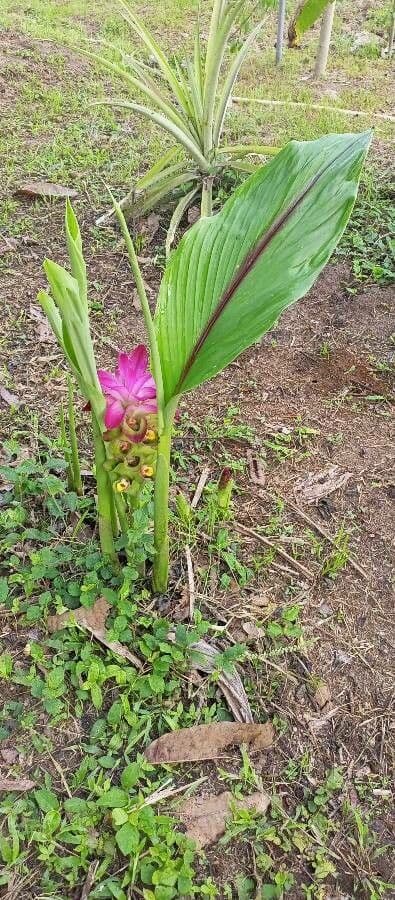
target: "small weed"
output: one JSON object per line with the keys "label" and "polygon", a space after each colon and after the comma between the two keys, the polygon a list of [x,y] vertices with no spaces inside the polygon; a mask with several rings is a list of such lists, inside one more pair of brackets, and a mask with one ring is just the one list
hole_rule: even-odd
{"label": "small weed", "polygon": [[326,559],[322,567],[322,575],[331,579],[336,579],[337,575],[345,568],[349,559],[349,546],[350,534],[346,531],[344,527],[341,527],[335,536],[335,548]]}
{"label": "small weed", "polygon": [[280,463],[293,458],[297,463],[309,455],[312,439],[319,434],[319,430],[303,425],[299,420],[294,427],[289,427],[283,426],[280,430],[273,432],[271,437],[263,441],[264,446],[274,457],[278,463]]}
{"label": "small weed", "polygon": [[387,284],[395,281],[395,216],[391,185],[381,179],[377,173],[365,174],[351,219],[342,241],[338,250],[338,254],[345,256],[352,262],[352,273],[356,282],[373,281],[380,284]]}
{"label": "small weed", "polygon": [[331,350],[330,345],[328,342],[324,341],[320,347],[320,350],[319,350],[321,358],[325,359],[329,359],[331,354]]}

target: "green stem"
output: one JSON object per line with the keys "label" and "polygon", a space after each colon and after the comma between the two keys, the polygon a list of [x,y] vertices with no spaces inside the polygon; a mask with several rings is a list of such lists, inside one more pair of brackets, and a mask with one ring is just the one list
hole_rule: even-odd
{"label": "green stem", "polygon": [[201,217],[208,217],[212,215],[212,199],[213,177],[209,176],[203,179],[202,189],[201,204]]}
{"label": "green stem", "polygon": [[60,407],[60,435],[62,448],[64,451],[65,458],[67,462],[67,482],[68,490],[71,491],[74,489],[73,472],[71,462],[71,454],[69,442],[67,434],[64,410],[63,401],[62,399]]}
{"label": "green stem", "polygon": [[69,436],[71,456],[71,468],[73,489],[80,497],[83,492],[78,445],[76,430],[74,407],[74,393],[72,380],[69,375],[67,379],[68,387],[68,420]]}
{"label": "green stem", "polygon": [[164,419],[164,427],[159,440],[154,497],[154,538],[155,554],[153,566],[153,590],[158,593],[165,593],[168,586],[169,564],[169,541],[168,530],[169,508],[169,486],[171,438],[174,415],[178,400],[177,396],[165,410]]}
{"label": "green stem", "polygon": [[121,531],[124,536],[127,536],[129,529],[128,519],[126,512],[125,503],[122,495],[114,492],[115,507]]}
{"label": "green stem", "polygon": [[101,428],[94,414],[92,416],[92,422],[95,456],[95,472],[97,488],[97,501],[99,530],[100,542],[103,555],[107,557],[116,565],[118,565],[118,559],[115,548],[114,541],[114,533],[115,517],[113,488],[107,472],[104,467],[107,458],[105,445],[103,440]]}

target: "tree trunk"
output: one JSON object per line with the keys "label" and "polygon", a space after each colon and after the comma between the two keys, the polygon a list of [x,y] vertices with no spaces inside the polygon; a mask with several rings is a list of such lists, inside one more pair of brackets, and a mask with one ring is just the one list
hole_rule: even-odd
{"label": "tree trunk", "polygon": [[332,2],[327,5],[324,11],[321,24],[319,43],[314,74],[316,78],[321,78],[325,72],[327,63],[332,32],[333,21],[336,3]]}
{"label": "tree trunk", "polygon": [[277,28],[276,53],[276,65],[280,65],[282,60],[284,32],[285,18],[286,0],[279,0]]}

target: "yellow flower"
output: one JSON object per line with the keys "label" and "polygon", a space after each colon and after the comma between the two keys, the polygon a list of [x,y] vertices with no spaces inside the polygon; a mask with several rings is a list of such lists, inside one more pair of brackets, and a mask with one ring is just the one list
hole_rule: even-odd
{"label": "yellow flower", "polygon": [[152,477],[154,473],[154,470],[152,466],[147,465],[143,465],[140,470],[142,476],[148,478]]}
{"label": "yellow flower", "polygon": [[124,478],[115,483],[115,490],[119,493],[125,492],[128,488],[130,486],[130,482],[125,478]]}

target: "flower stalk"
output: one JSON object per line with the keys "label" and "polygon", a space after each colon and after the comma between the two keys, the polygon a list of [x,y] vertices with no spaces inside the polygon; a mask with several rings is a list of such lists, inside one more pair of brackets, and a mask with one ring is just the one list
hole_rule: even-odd
{"label": "flower stalk", "polygon": [[154,497],[154,540],[155,554],[153,566],[153,588],[156,593],[165,593],[168,587],[169,565],[169,497],[171,439],[174,417],[178,401],[178,397],[168,405],[164,413],[164,425],[159,439]]}
{"label": "flower stalk", "polygon": [[78,496],[82,496],[83,490],[77,437],[76,430],[74,404],[74,392],[72,379],[70,374],[67,379],[68,389],[68,422],[70,453],[70,479],[72,487]]}
{"label": "flower stalk", "polygon": [[99,534],[101,547],[103,554],[118,568],[119,563],[114,540],[116,529],[116,518],[114,500],[112,486],[105,465],[107,458],[107,454],[105,444],[102,435],[102,429],[94,413],[92,415],[92,424],[95,459],[95,473],[97,488],[97,502]]}

